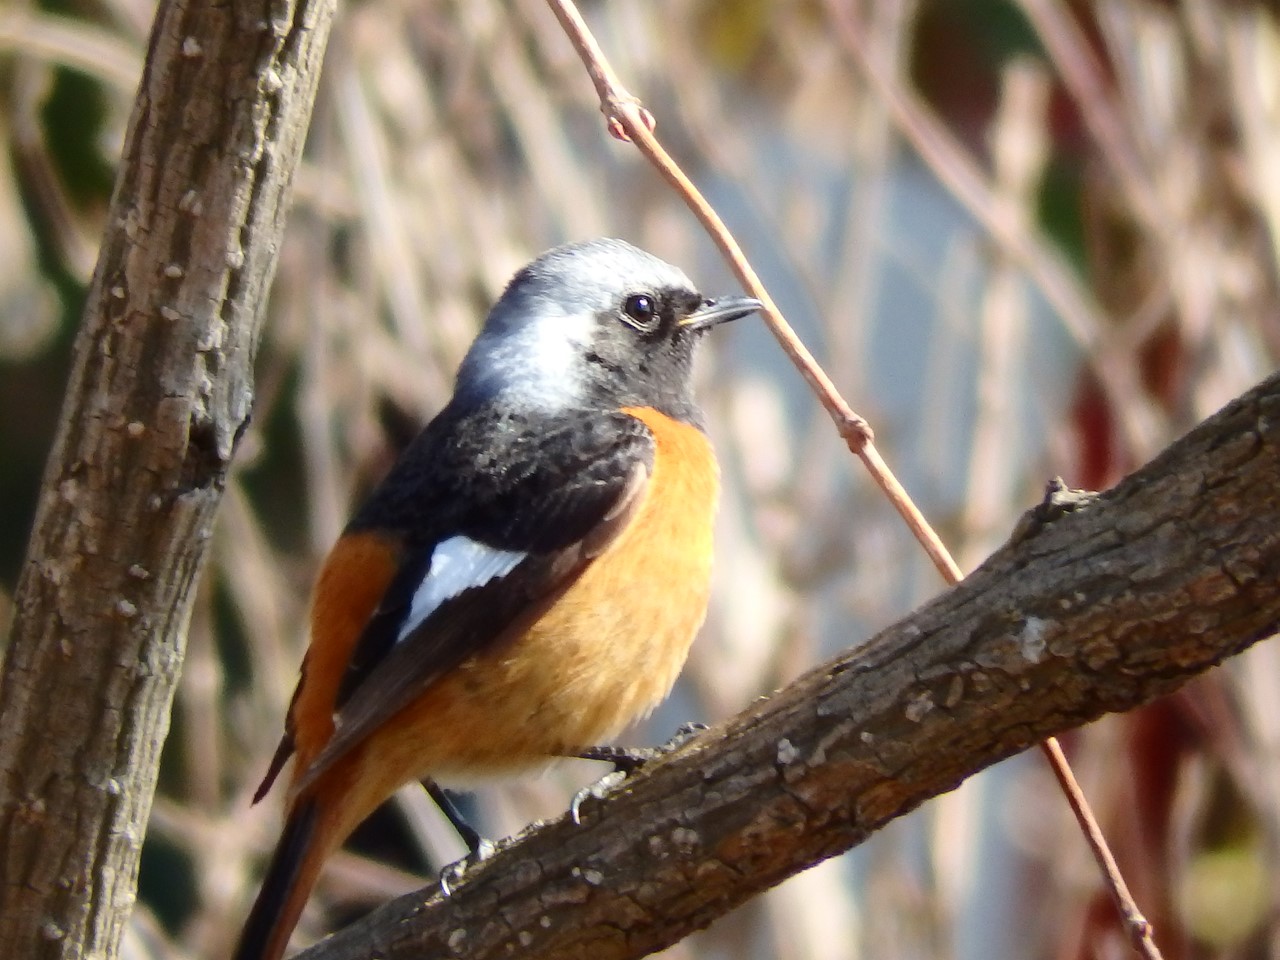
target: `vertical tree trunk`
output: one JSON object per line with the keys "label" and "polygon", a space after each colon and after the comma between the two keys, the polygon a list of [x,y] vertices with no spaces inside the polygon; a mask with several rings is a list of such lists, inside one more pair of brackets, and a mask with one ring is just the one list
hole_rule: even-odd
{"label": "vertical tree trunk", "polygon": [[0,938],[7,958],[114,956],[134,897],[138,859],[184,646],[193,582],[201,567],[228,466],[252,403],[252,368],[265,298],[279,250],[287,192],[304,141],[334,0],[229,1],[165,0],[158,10],[97,266],[76,345],[74,366],[17,595],[16,615],[0,680]]}

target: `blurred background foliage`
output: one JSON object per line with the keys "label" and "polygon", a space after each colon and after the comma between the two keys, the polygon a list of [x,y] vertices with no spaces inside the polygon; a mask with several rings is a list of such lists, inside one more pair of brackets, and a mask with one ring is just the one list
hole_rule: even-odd
{"label": "blurred background foliage", "polygon": [[[1275,367],[1280,345],[1275,236],[1280,207],[1280,29],[1274,4],[1235,0],[888,0],[596,0],[583,8],[622,76],[659,117],[659,134],[728,219],[785,311],[877,434],[882,450],[967,568],[981,562],[1054,473],[1076,486],[1104,487]],[[225,956],[275,836],[278,798],[251,810],[248,801],[276,741],[301,652],[310,576],[358,497],[449,393],[452,371],[487,306],[519,264],[557,241],[620,235],[682,265],[714,295],[732,284],[691,218],[631,148],[608,140],[582,68],[538,0],[365,0],[344,5],[336,24],[258,360],[258,398],[197,604],[144,863],[128,957]],[[941,588],[935,573],[861,473],[762,328],[744,325],[718,338],[702,367],[703,393],[726,475],[714,609],[675,697],[634,739],[663,740],[681,720],[721,718],[903,614]],[[1006,762],[667,952],[673,958],[1106,958],[1126,955],[1125,940],[1062,801],[1036,755]],[[8,610],[151,20],[148,0],[5,0],[0,22],[0,503],[0,619]],[[1067,746],[1167,958],[1280,957],[1280,663],[1266,643],[1167,700],[1069,736]],[[310,938],[415,885],[461,851],[419,792],[407,791],[362,829],[328,871],[301,927]],[[573,790],[602,772],[584,764],[482,792],[475,813],[494,836],[562,812]]]}

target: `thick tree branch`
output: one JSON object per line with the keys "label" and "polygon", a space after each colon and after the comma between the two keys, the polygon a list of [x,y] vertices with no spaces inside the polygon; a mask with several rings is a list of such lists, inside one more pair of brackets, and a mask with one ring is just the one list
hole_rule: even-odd
{"label": "thick tree branch", "polygon": [[1208,667],[1275,632],[1280,624],[1280,376],[1273,377],[1220,412],[1107,494],[1081,498],[1055,493],[1028,515],[1008,543],[971,576],[905,620],[644,770],[604,803],[586,802],[580,826],[567,819],[533,829],[469,874],[446,901],[432,889],[399,899],[307,952],[306,960],[421,957],[632,958],[668,945],[792,874],[858,843],[878,828],[986,766],[1106,712],[1130,709],[1174,689]]}
{"label": "thick tree branch", "polygon": [[0,683],[0,941],[10,957],[114,957],[134,895],[138,858],[185,639],[191,596],[235,444],[250,415],[253,353],[283,227],[285,198],[303,143],[334,3],[330,0],[207,3],[172,0],[158,10],[98,262],[75,350],[75,363],[15,603],[16,613]]}

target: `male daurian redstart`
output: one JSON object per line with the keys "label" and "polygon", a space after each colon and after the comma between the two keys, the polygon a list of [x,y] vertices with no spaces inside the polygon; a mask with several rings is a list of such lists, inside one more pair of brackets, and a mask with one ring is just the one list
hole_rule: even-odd
{"label": "male daurian redstart", "polygon": [[283,832],[237,947],[236,960],[279,960],[325,860],[363,819],[402,785],[422,779],[475,851],[479,836],[460,822],[436,784],[533,769],[600,744],[652,709],[670,691],[706,611],[719,472],[690,388],[693,351],[706,329],[759,310],[760,302],[740,297],[705,300],[681,270],[619,240],[598,240],[554,248],[515,274],[462,362],[451,401],[413,442],[347,527],[318,573],[311,613],[311,639],[279,748],[255,800],[266,793],[291,754],[294,762]]}

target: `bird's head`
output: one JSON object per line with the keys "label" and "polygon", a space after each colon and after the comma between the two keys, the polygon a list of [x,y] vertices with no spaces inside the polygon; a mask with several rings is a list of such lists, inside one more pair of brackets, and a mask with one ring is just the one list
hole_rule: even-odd
{"label": "bird's head", "polygon": [[691,390],[692,355],[696,344],[710,327],[759,311],[761,303],[748,297],[704,298],[681,270],[621,240],[603,239],[565,245],[546,252],[517,273],[490,312],[459,372],[456,397],[464,401],[485,402],[499,396],[507,403],[546,413],[569,409],[651,406],[684,420],[695,415]]}

